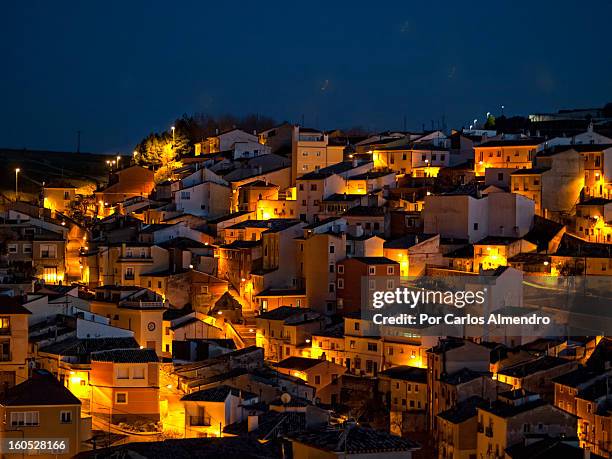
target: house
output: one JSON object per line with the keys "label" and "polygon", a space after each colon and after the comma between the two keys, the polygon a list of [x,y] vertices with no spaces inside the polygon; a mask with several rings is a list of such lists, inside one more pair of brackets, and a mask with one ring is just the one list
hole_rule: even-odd
{"label": "house", "polygon": [[292,140],[294,128],[290,123],[285,122],[281,124],[265,130],[258,133],[259,142],[264,145],[268,146],[271,150],[272,153],[278,153],[284,150],[290,151],[292,144]]}
{"label": "house", "polygon": [[256,135],[250,134],[240,129],[234,128],[216,134],[207,138],[203,142],[195,143],[195,155],[197,156],[231,150],[237,142],[258,142],[258,138]]}
{"label": "house", "polygon": [[92,388],[91,399],[91,413],[96,416],[108,420],[113,424],[118,424],[122,422],[130,423],[146,420],[158,423],[160,414],[159,401],[159,359],[154,349],[133,349],[116,349],[91,353],[91,371],[89,384]]}
{"label": "house", "polygon": [[551,380],[556,377],[568,373],[577,367],[577,363],[562,358],[549,356],[544,356],[523,362],[500,369],[497,374],[498,381],[504,382],[510,385],[515,389],[522,389],[535,392],[550,400],[554,400],[554,385]]}
{"label": "house", "polygon": [[[73,457],[82,450],[84,441],[88,440],[91,436],[91,418],[81,418],[81,401],[77,398],[48,372],[40,371],[34,371],[31,378],[14,386],[0,398],[0,415],[4,421],[2,436],[3,441],[10,439],[17,441],[29,440],[52,439],[65,440],[65,447],[59,446],[57,453],[40,449],[36,454],[42,457]],[[34,447],[25,449],[24,453],[33,454]]]}
{"label": "house", "polygon": [[340,261],[336,264],[337,310],[341,313],[359,312],[365,306],[371,304],[370,291],[379,290],[393,290],[399,286],[400,270],[399,263],[385,257],[352,257]]}
{"label": "house", "polygon": [[223,436],[223,429],[228,425],[241,421],[246,417],[245,406],[259,401],[256,395],[248,392],[239,390],[226,385],[222,385],[212,388],[193,392],[182,397],[181,401],[185,409],[185,437]]}
{"label": "house", "polygon": [[453,407],[437,415],[437,433],[438,455],[438,459],[457,458],[463,458],[463,459],[476,457],[477,439],[477,407],[487,401],[479,396],[472,396]]}
{"label": "house", "polygon": [[55,341],[47,342],[37,342],[36,362],[39,367],[49,372],[69,389],[83,404],[83,411],[89,412],[91,399],[90,377],[91,373],[91,354],[95,352],[120,348],[125,349],[138,349],[139,345],[133,336],[116,336],[93,338],[83,338],[76,336],[61,338]]}
{"label": "house", "polygon": [[515,171],[511,175],[511,192],[528,197],[535,202],[535,213],[542,217],[556,219],[564,215],[571,215],[574,211],[574,206],[578,201],[585,183],[584,166],[584,160],[575,149],[554,148],[541,151],[535,156],[533,167]]}
{"label": "house", "polygon": [[177,210],[182,212],[204,217],[208,217],[212,219],[226,215],[229,211],[231,204],[231,191],[229,186],[212,181],[205,181],[189,186],[185,186],[173,194],[173,199]]}
{"label": "house", "polygon": [[53,181],[43,185],[43,204],[45,208],[63,213],[69,211],[71,202],[75,199],[77,187],[66,181]]}
{"label": "house", "polygon": [[555,253],[551,254],[551,272],[563,275],[585,275],[606,276],[612,274],[612,250],[610,244],[602,243],[589,242],[566,233],[563,236]]}
{"label": "house", "polygon": [[420,448],[419,444],[406,438],[402,438],[383,432],[355,425],[347,424],[340,428],[328,428],[316,430],[308,430],[291,433],[287,436],[291,444],[293,459],[300,459],[319,458],[330,459],[342,456],[347,458],[390,459],[398,458],[407,459],[412,458],[412,453]]}
{"label": "house", "polygon": [[321,399],[321,392],[328,386],[332,384],[336,384],[337,379],[346,371],[346,368],[338,364],[325,360],[295,356],[291,356],[284,359],[275,364],[275,367],[279,372],[300,378],[316,389],[318,398],[324,403],[329,403],[330,400]]}
{"label": "house", "polygon": [[442,254],[440,250],[440,239],[439,235],[410,234],[402,237],[386,241],[383,246],[383,256],[398,263],[401,277],[416,276],[422,273],[427,266],[443,266],[444,263]]}
{"label": "house", "polygon": [[32,313],[23,306],[23,298],[0,295],[0,393],[6,393],[7,390],[27,379],[29,374],[28,357],[28,317]]}
{"label": "house", "polygon": [[311,172],[315,172],[332,165],[343,161],[344,145],[333,145],[330,141],[328,135],[321,131],[314,129],[297,126],[293,126],[291,162],[292,166],[291,182],[296,184],[296,180],[303,175]]}
{"label": "house", "polygon": [[489,168],[500,168],[523,169],[531,168],[533,159],[538,151],[544,143],[544,139],[538,138],[526,138],[523,137],[514,139],[491,139],[474,146],[474,159],[476,176],[485,176],[485,170]]}
{"label": "house", "polygon": [[607,243],[612,243],[612,200],[604,198],[591,198],[576,205],[576,214],[574,228],[574,234],[584,238],[590,242]]}
{"label": "house", "polygon": [[569,414],[545,402],[535,393],[522,390],[512,390],[512,391],[500,393],[497,400],[489,404],[486,403],[478,406],[478,422],[477,445],[476,451],[477,457],[498,456],[503,455],[506,448],[524,444],[525,438],[531,434],[548,435],[552,437],[571,436],[575,435],[577,426],[576,417]]}
{"label": "house", "polygon": [[310,309],[285,306],[282,306],[271,311],[260,314],[256,319],[256,345],[263,348],[266,359],[273,361],[279,361],[292,356],[301,356],[308,357],[310,353],[312,335],[322,329],[324,321],[321,314]]}
{"label": "house", "polygon": [[436,415],[450,408],[460,400],[447,397],[446,389],[444,380],[447,375],[452,375],[467,368],[472,373],[487,374],[489,369],[491,351],[486,347],[465,339],[448,338],[442,340],[435,346],[428,350],[426,356],[428,395],[428,404],[430,428],[435,429]]}
{"label": "house", "polygon": [[379,388],[385,404],[390,410],[390,433],[402,436],[407,432],[420,431],[426,431],[427,395],[427,369],[403,365],[399,365],[383,371],[379,374]]}
{"label": "house", "polygon": [[160,296],[146,289],[135,287],[124,287],[104,286],[96,289],[96,297],[91,302],[91,312],[108,318],[111,326],[133,331],[134,337],[140,345],[161,354],[162,350],[162,330],[163,314],[166,308]]}
{"label": "house", "polygon": [[[297,250],[296,262],[297,268],[298,287],[304,287],[311,308],[324,313],[333,313],[336,308],[336,264],[346,257],[346,234],[342,231],[346,224],[345,220],[332,218],[313,224],[304,227],[303,237],[296,238]],[[323,265],[327,269],[322,269]]]}
{"label": "house", "polygon": [[154,172],[144,167],[136,165],[131,165],[111,172],[107,186],[99,191],[95,192],[96,201],[99,205],[99,209],[98,213],[104,215],[104,207],[111,206],[128,198],[138,196],[148,196],[154,188]]}

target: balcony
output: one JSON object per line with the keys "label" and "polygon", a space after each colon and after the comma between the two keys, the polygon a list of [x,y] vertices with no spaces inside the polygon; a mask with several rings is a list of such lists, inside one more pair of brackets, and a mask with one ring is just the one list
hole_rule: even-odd
{"label": "balcony", "polygon": [[189,424],[190,426],[203,427],[211,426],[211,420],[210,416],[205,415],[203,416],[189,416]]}

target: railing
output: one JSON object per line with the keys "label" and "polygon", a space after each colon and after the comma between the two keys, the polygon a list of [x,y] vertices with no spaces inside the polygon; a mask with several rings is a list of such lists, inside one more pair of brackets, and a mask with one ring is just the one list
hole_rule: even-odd
{"label": "railing", "polygon": [[130,307],[149,308],[153,307],[154,308],[163,307],[163,302],[159,301],[121,301],[120,306]]}
{"label": "railing", "polygon": [[189,425],[192,426],[210,426],[211,424],[211,420],[210,416],[203,415],[205,416],[189,416]]}

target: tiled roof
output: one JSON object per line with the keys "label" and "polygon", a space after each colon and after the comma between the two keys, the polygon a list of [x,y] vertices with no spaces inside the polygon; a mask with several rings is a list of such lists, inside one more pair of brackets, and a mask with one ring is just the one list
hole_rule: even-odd
{"label": "tiled roof", "polygon": [[242,436],[250,435],[255,436],[261,440],[276,438],[291,432],[300,431],[304,430],[306,426],[306,413],[291,411],[285,412],[269,411],[258,415],[258,427],[250,432],[248,430],[248,420],[227,425],[222,432]]}
{"label": "tiled roof", "polygon": [[301,371],[307,370],[318,365],[323,362],[325,362],[324,360],[293,356],[285,359],[279,362],[275,366],[278,368],[289,369]]}
{"label": "tiled roof", "polygon": [[547,356],[546,356],[535,359],[498,370],[500,374],[513,377],[524,377],[541,371],[545,371],[571,362],[562,358]]}
{"label": "tiled roof", "polygon": [[0,400],[0,405],[7,406],[34,406],[57,405],[81,405],[80,400],[73,395],[69,390],[48,372],[35,372],[31,378],[19,384],[8,390],[6,394]]}
{"label": "tiled roof", "polygon": [[139,363],[158,362],[159,359],[154,349],[116,349],[112,350],[95,352],[91,354],[91,360],[94,361],[120,363]]}
{"label": "tiled roof", "polygon": [[256,397],[255,394],[237,389],[226,385],[193,392],[182,397],[181,401],[193,401],[216,402],[224,402],[230,394],[231,394],[244,400]]}
{"label": "tiled roof", "polygon": [[420,448],[419,444],[413,441],[388,434],[388,433],[358,426],[341,429],[331,429],[309,430],[288,435],[290,440],[299,442],[321,450],[337,453],[359,454],[378,453],[385,453],[416,450]]}
{"label": "tiled roof", "polygon": [[385,376],[390,378],[419,383],[427,383],[427,370],[423,368],[412,367],[405,365],[390,368],[380,373],[381,376]]}
{"label": "tiled roof", "polygon": [[441,412],[437,416],[451,423],[456,424],[467,421],[469,419],[477,415],[477,407],[486,401],[484,399],[478,396],[472,396],[465,400],[458,403],[451,409]]}
{"label": "tiled roof", "polygon": [[80,363],[89,363],[91,353],[96,352],[114,349],[139,349],[139,345],[133,337],[117,338],[100,338],[84,339],[74,337],[39,348],[39,352],[41,352],[63,356],[68,356],[77,357]]}
{"label": "tiled roof", "polygon": [[31,312],[23,306],[22,307],[23,302],[21,297],[11,297],[3,295],[0,295],[0,314],[31,314]]}
{"label": "tiled roof", "polygon": [[399,264],[399,263],[386,257],[354,257],[350,258],[353,259],[362,263],[369,265],[379,265],[381,264],[386,265],[390,264],[395,265]]}
{"label": "tiled roof", "polygon": [[257,318],[271,320],[284,320],[297,315],[302,314],[306,314],[312,312],[312,309],[303,308],[299,308],[288,306],[282,306],[271,311],[260,314]]}
{"label": "tiled roof", "polygon": [[133,457],[163,459],[227,459],[231,458],[250,459],[276,459],[283,456],[277,443],[262,444],[254,438],[246,437],[210,437],[208,438],[171,439],[155,442],[135,442],[103,449],[80,453],[77,457],[96,459],[103,457]]}

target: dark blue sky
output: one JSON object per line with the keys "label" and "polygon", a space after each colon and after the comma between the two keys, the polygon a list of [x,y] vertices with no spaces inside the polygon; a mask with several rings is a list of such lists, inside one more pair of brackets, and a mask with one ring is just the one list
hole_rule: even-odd
{"label": "dark blue sky", "polygon": [[408,129],[418,129],[445,115],[448,127],[458,126],[489,111],[497,113],[503,103],[507,114],[554,110],[574,106],[601,106],[612,99],[612,54],[610,46],[611,1],[536,1],[340,2],[280,2],[124,1],[21,1],[4,3],[0,31],[0,49],[3,63],[0,74],[0,146],[74,150],[77,130],[82,130],[82,151],[127,153],[148,131],[166,129],[179,114],[197,112],[267,114],[279,120],[299,121],[303,113],[306,124],[322,128],[364,126],[373,129],[402,129],[405,114]]}

